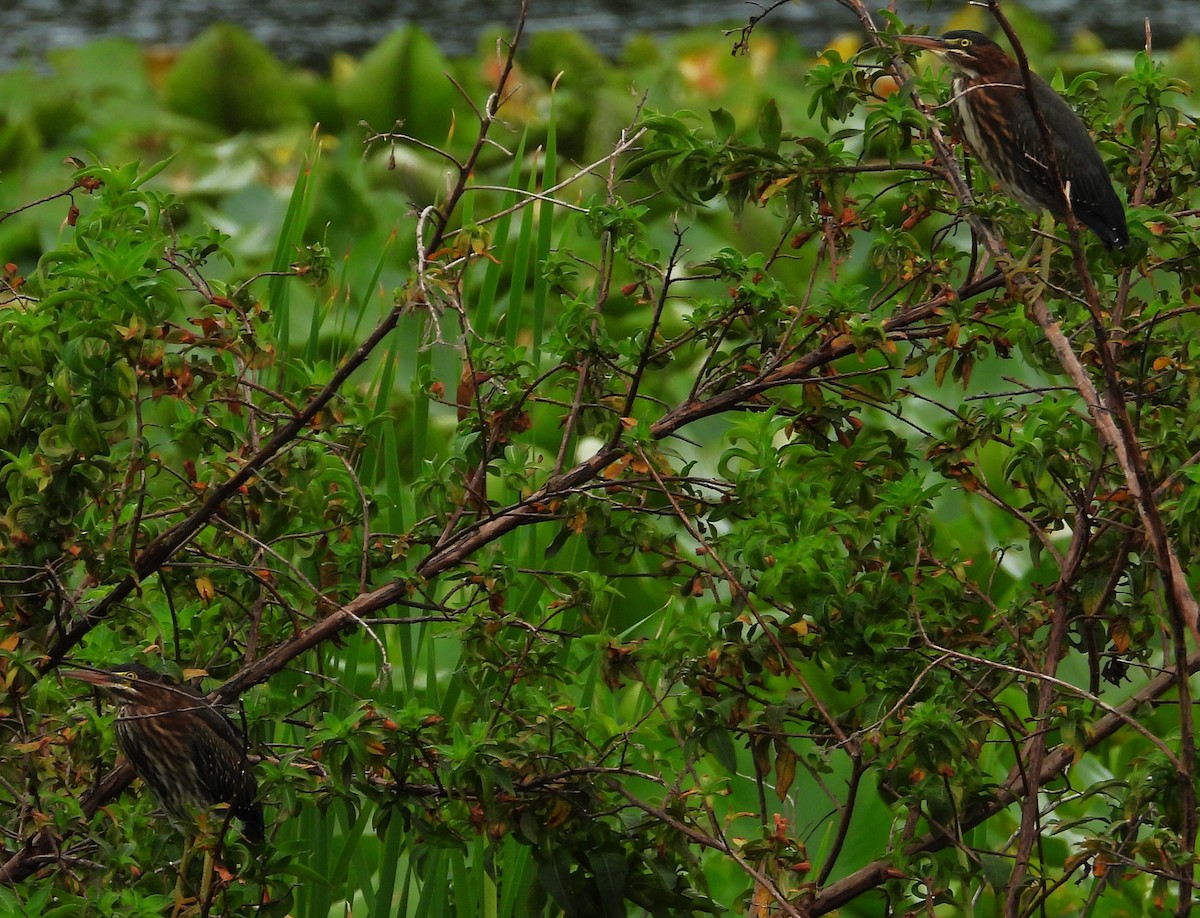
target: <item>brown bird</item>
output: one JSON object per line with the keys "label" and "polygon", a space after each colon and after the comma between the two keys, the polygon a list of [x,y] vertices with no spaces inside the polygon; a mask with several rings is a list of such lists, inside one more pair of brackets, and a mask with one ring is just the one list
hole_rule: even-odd
{"label": "brown bird", "polygon": [[[1030,103],[1019,65],[993,41],[977,31],[950,31],[939,37],[900,35],[899,42],[932,51],[944,59],[953,70],[953,101],[966,142],[987,171],[1010,197],[1035,214],[1047,209],[1056,219],[1065,220],[1067,195],[1076,218],[1093,231],[1107,247],[1125,248],[1129,241],[1125,210],[1114,190],[1110,176],[1085,125],[1064,99],[1040,77],[1031,73],[1032,94],[1049,130],[1049,144]],[[1062,184],[1055,180],[1050,164],[1052,157]]]}
{"label": "brown bird", "polygon": [[168,816],[184,833],[196,823],[196,814],[219,804],[229,804],[233,815],[241,819],[246,839],[259,842],[264,836],[263,810],[257,799],[257,784],[246,757],[243,737],[234,724],[202,695],[141,664],[131,663],[112,671],[84,668],[65,670],[64,675],[93,685],[118,705],[116,733],[119,746],[138,776],[142,778]]}

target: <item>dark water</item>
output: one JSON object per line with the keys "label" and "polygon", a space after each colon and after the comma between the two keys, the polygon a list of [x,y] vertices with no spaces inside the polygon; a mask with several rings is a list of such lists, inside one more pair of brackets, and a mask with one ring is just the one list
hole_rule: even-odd
{"label": "dark water", "polygon": [[[336,50],[360,55],[390,31],[407,23],[417,23],[429,32],[449,55],[473,52],[482,29],[514,22],[519,0],[0,0],[0,70],[9,69],[26,54],[38,59],[46,50],[79,45],[97,36],[122,36],[153,44],[183,44],[216,20],[241,23],[285,60],[321,68]],[[664,35],[694,26],[742,23],[759,8],[738,0],[531,0],[531,30],[574,29],[586,34],[604,53],[617,55],[631,34],[641,31]],[[1028,4],[1065,36],[1083,27],[1097,32],[1110,47],[1141,47],[1144,17],[1151,17],[1157,47],[1169,47],[1185,35],[1197,12],[1196,0],[1029,0]],[[773,27],[794,32],[803,43],[817,49],[833,35],[857,27],[852,15],[834,0],[795,0],[772,13]],[[910,22],[936,25],[963,5],[962,0],[935,0],[927,13],[923,0],[895,0],[898,11]]]}

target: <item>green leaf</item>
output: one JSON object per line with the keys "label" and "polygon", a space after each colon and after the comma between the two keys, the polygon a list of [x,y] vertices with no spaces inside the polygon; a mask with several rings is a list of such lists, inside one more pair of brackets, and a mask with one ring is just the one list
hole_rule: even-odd
{"label": "green leaf", "polygon": [[737,772],[737,757],[730,732],[721,726],[706,731],[702,740],[702,744],[728,772],[733,773]]}
{"label": "green leaf", "polygon": [[571,856],[569,851],[560,846],[552,846],[547,856],[539,859],[538,870],[538,880],[540,884],[558,904],[569,917],[579,913],[571,882]]}
{"label": "green leaf", "polygon": [[763,146],[772,153],[777,152],[780,146],[782,135],[782,123],[778,107],[774,99],[769,99],[763,108],[758,119],[758,133]]}
{"label": "green leaf", "polygon": [[724,141],[731,139],[736,134],[736,124],[732,115],[725,108],[709,109],[712,123],[717,139]]}
{"label": "green leaf", "polygon": [[625,906],[627,878],[629,871],[626,859],[618,851],[592,851],[588,856],[588,862],[594,874],[604,915],[610,918],[622,918],[628,913]]}

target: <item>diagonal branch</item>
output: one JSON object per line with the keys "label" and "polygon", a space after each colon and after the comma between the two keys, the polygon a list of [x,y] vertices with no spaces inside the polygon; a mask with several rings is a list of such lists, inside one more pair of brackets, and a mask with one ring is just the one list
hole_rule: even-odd
{"label": "diagonal branch", "polygon": [[[206,498],[191,515],[160,535],[146,546],[133,563],[133,571],[114,587],[86,614],[60,635],[38,666],[39,673],[44,674],[55,668],[82,639],[120,603],[136,590],[140,582],[154,573],[208,524],[224,502],[232,498],[278,453],[307,427],[396,326],[400,318],[410,307],[422,305],[406,299],[397,303],[366,338],[346,357],[325,386],[289,421],[281,426],[227,481],[211,490]],[[477,138],[452,191],[435,215],[435,226],[426,250],[437,250],[446,238],[451,214],[456,210],[487,141],[489,130],[497,119],[498,109],[513,71],[517,46],[523,31],[528,10],[528,0],[523,0],[518,23],[493,93],[480,120]]]}

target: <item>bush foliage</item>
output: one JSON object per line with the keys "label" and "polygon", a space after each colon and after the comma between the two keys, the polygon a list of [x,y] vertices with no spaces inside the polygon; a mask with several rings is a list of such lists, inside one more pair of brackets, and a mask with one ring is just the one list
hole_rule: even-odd
{"label": "bush foliage", "polygon": [[999,196],[954,144],[944,73],[897,50],[897,18],[874,19],[854,1],[864,47],[811,60],[773,36],[749,27],[735,45],[681,38],[667,51],[635,43],[641,99],[599,61],[562,40],[511,41],[472,66],[446,63],[417,32],[390,38],[358,67],[342,60],[328,83],[264,64],[253,41],[223,27],[202,37],[162,79],[147,65],[109,77],[102,95],[143,103],[137,115],[85,117],[91,87],[46,88],[20,70],[4,78],[29,92],[6,114],[0,161],[12,176],[0,221],[0,609],[4,909],[15,913],[155,915],[171,910],[181,838],[118,761],[109,712],[55,676],[60,666],[144,661],[205,686],[246,730],[269,822],[265,847],[218,830],[202,840],[222,863],[202,915],[403,915],[1138,915],[1191,910],[1198,826],[1190,676],[1200,665],[1191,558],[1198,548],[1196,295],[1200,294],[1195,185],[1200,149],[1185,83],[1154,53],[1138,52],[1114,81],[1078,57],[1057,83],[1093,128],[1129,215],[1132,246],[1118,254],[1062,225],[1035,266],[1036,219]]}

